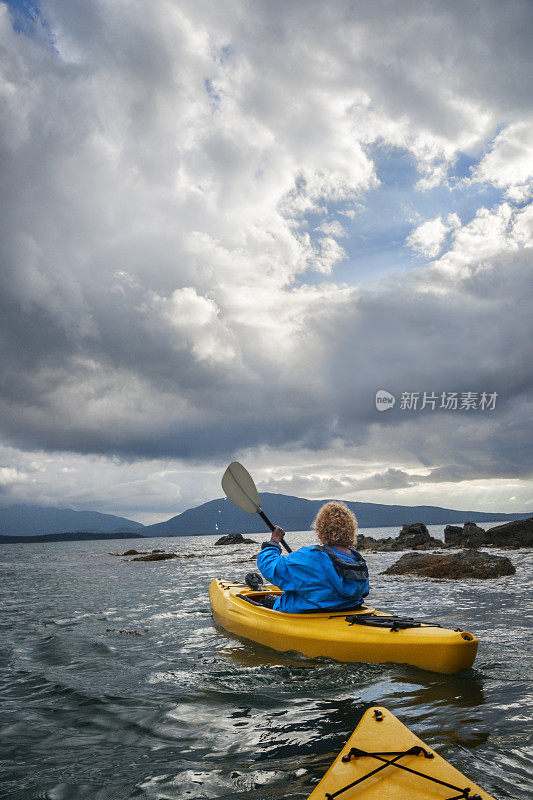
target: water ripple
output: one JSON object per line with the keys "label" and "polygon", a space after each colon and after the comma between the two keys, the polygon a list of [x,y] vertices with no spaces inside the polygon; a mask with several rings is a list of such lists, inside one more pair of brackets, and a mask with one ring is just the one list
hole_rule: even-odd
{"label": "water ripple", "polygon": [[[170,541],[176,553],[197,557],[154,563],[135,563],[109,555],[105,542],[7,545],[0,555],[1,642],[0,647],[0,734],[3,742],[0,769],[2,796],[14,800],[89,800],[249,798],[253,791],[254,800],[305,799],[349,736],[365,709],[376,702],[387,706],[414,731],[497,798],[530,798],[533,789],[531,651],[531,628],[526,615],[533,552],[507,553],[517,567],[517,576],[485,582],[428,581],[380,575],[396,554],[371,554],[368,559],[372,577],[371,603],[379,608],[414,614],[474,631],[481,643],[474,668],[449,677],[399,665],[345,664],[277,652],[230,637],[212,624],[207,596],[208,583],[214,576],[237,578],[253,567],[244,562],[256,551],[253,546],[219,549],[208,536]],[[307,534],[290,535],[296,545],[308,542]],[[149,541],[148,548],[168,546],[168,540]],[[124,541],[124,550],[139,543]]]}

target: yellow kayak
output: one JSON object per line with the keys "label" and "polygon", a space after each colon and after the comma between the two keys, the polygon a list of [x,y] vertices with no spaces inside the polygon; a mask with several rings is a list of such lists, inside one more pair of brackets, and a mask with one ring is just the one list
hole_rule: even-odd
{"label": "yellow kayak", "polygon": [[374,707],[366,712],[349,740],[324,777],[307,800],[403,800],[495,800],[456,769],[418,738],[389,711],[382,707]]}
{"label": "yellow kayak", "polygon": [[282,652],[295,651],[310,657],[329,657],[342,662],[404,663],[440,673],[452,673],[471,666],[477,653],[478,641],[474,635],[465,631],[445,629],[436,625],[411,621],[365,606],[349,611],[326,611],[318,613],[288,614],[267,608],[257,603],[263,595],[282,592],[277,587],[267,586],[261,591],[254,591],[246,585],[215,579],[208,588],[214,621],[231,633]]}

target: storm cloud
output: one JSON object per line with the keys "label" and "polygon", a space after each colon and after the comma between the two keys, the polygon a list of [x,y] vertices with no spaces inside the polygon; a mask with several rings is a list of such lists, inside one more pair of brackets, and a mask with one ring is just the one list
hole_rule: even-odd
{"label": "storm cloud", "polygon": [[[310,474],[327,493],[353,493],[468,480],[530,478],[531,369],[532,114],[529,75],[531,6],[528,2],[470,4],[423,2],[313,2],[229,3],[158,0],[114,3],[49,0],[32,22],[2,5],[0,21],[3,72],[0,94],[1,199],[0,428],[6,446],[4,491],[31,493],[30,453],[80,459],[90,482],[96,457],[146,465],[157,475],[172,461],[192,471],[212,470],[240,453],[266,453],[282,492],[284,479],[302,487]],[[410,266],[399,270],[393,253],[376,274],[349,277],[354,246],[375,229],[398,224],[374,211],[392,186],[382,168],[383,152],[392,164],[401,155],[412,166],[411,180],[397,204],[409,228],[394,246]],[[497,392],[494,411],[401,410],[402,392]],[[373,399],[380,388],[399,398],[393,410],[379,413]],[[208,478],[203,497],[185,490],[174,502],[209,499],[213,482]],[[310,473],[311,461],[330,463],[330,474]],[[78,489],[72,497],[81,504],[93,502]],[[276,479],[264,472],[265,487]]]}

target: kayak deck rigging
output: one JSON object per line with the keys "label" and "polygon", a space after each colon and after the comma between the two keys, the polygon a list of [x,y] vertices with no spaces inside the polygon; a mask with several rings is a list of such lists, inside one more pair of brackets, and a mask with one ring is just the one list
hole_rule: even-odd
{"label": "kayak deck rigging", "polygon": [[[421,747],[415,745],[407,750],[401,751],[369,752],[353,747],[341,760],[347,763],[351,758],[370,757],[382,762],[382,765],[369,772],[365,775],[332,793],[326,792],[325,796],[326,800],[333,800],[345,792],[373,776],[388,766],[393,766],[460,793],[442,800],[483,800],[479,794],[470,794],[470,787],[462,788],[444,781],[422,772],[398,763],[400,758],[409,755],[422,756],[426,758],[434,758],[433,754]],[[386,756],[394,756],[390,761]]]}
{"label": "kayak deck rigging", "polygon": [[[385,751],[369,752],[353,746],[349,752],[342,757],[342,762],[347,763],[353,758],[369,757],[381,761],[382,765],[372,770],[363,776],[332,793],[326,792],[325,796],[326,800],[333,800],[345,792],[375,775],[389,766],[393,766],[460,793],[443,800],[483,800],[479,794],[470,794],[470,787],[460,787],[414,769],[398,763],[401,758],[409,755],[422,756],[427,759],[434,759],[434,754],[417,744],[408,749],[401,751]],[[375,710],[376,719],[380,719]],[[394,755],[392,759],[386,758]]]}
{"label": "kayak deck rigging", "polygon": [[354,732],[323,778],[307,800],[353,800],[357,797],[363,800],[419,800],[494,800],[490,796],[429,747],[400,722],[391,712],[381,706],[367,710]]}

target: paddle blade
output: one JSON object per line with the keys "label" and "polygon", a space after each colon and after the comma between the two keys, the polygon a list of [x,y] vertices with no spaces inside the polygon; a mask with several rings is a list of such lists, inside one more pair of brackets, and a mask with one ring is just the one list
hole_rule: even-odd
{"label": "paddle blade", "polygon": [[251,476],[245,468],[238,462],[232,462],[225,471],[221,481],[222,487],[228,499],[244,511],[250,513],[258,513],[261,509],[261,501],[254,482]]}

